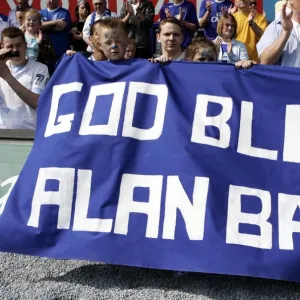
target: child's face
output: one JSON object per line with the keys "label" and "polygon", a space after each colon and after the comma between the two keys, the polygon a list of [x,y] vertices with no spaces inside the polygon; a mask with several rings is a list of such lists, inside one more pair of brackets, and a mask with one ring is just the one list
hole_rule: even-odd
{"label": "child's face", "polygon": [[39,16],[32,15],[28,15],[30,16],[25,16],[25,27],[26,31],[28,31],[38,33],[38,31],[41,27],[41,23],[39,18],[37,17]]}
{"label": "child's face", "polygon": [[193,60],[195,62],[216,62],[217,60],[217,58],[215,53],[212,49],[200,47],[197,50],[196,54],[194,55]]}
{"label": "child's face", "polygon": [[130,44],[129,44],[126,49],[126,50],[125,54],[124,59],[130,59],[134,58],[136,51],[136,47],[134,45]]}
{"label": "child's face", "polygon": [[103,52],[107,59],[114,61],[115,60],[119,60],[124,59],[124,57],[127,45],[127,36],[125,32],[122,28],[117,28],[113,29],[109,28],[100,28],[99,40],[100,48]]}
{"label": "child's face", "polygon": [[20,26],[22,26],[24,22],[24,12],[18,11],[16,11],[16,18]]}

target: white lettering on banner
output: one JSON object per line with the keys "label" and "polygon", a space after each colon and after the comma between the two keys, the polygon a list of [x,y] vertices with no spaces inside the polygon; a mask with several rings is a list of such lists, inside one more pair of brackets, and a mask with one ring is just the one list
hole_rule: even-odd
{"label": "white lettering on banner", "polygon": [[299,137],[300,129],[300,117],[299,119],[300,111],[300,105],[287,105],[286,107],[285,128],[284,145],[283,156],[283,160],[289,162],[293,162],[300,163],[300,141]]}
{"label": "white lettering on banner", "polygon": [[[118,203],[116,210],[114,230],[113,234],[128,235],[130,214],[143,214],[147,216],[145,238],[158,238],[160,226],[162,230],[162,239],[176,240],[175,234],[177,222],[177,212],[181,213],[189,240],[199,241],[204,240],[206,207],[210,181],[208,177],[194,177],[193,202],[190,201],[178,176],[168,176],[164,182],[162,175],[123,174],[121,181]],[[114,218],[88,218],[92,189],[92,171],[77,169],[77,191],[74,190],[75,182],[75,168],[40,168],[33,196],[30,216],[27,225],[38,228],[40,223],[40,213],[42,206],[58,205],[57,229],[70,229],[70,224],[72,217],[73,198],[75,199],[74,212],[73,231],[99,232],[112,233]],[[271,215],[271,195],[269,191],[241,186],[229,185],[226,233],[226,243],[264,249],[272,249],[272,225],[268,220]],[[278,223],[279,249],[286,250],[294,250],[293,233],[300,233],[300,221],[293,220],[295,212],[300,208],[300,196],[278,193]],[[242,196],[256,196],[256,201],[260,201],[262,207],[260,213],[250,213],[242,212]],[[247,224],[251,226],[258,226],[260,234],[241,233],[239,229],[240,224]],[[134,192],[136,188],[147,188],[149,192],[148,199],[134,199]],[[45,191],[47,180],[55,180],[59,183],[56,191]],[[160,223],[161,207],[165,207],[164,217],[162,227]],[[164,183],[166,192],[165,197],[162,194]],[[161,203],[165,199],[165,204]]]}
{"label": "white lettering on banner", "polygon": [[[137,82],[131,82],[129,86],[129,90],[127,99],[124,123],[122,136],[134,138],[140,140],[154,140],[158,139],[161,135],[163,130],[168,94],[168,89],[166,85],[160,84],[153,84]],[[134,112],[137,98],[137,94],[152,95],[157,97],[157,102],[156,111],[154,117],[154,122],[152,127],[148,129],[141,129],[133,126]]]}
{"label": "white lettering on banner", "polygon": [[[91,87],[88,100],[83,114],[81,125],[79,132],[80,135],[107,135],[116,136],[117,134],[120,117],[120,114],[122,106],[122,102],[124,94],[126,83],[124,82],[117,82],[115,83],[103,84]],[[104,95],[113,95],[112,103],[109,115],[108,124],[102,125],[90,125],[94,111],[95,106],[97,97]]]}
{"label": "white lettering on banner", "polygon": [[18,177],[18,175],[11,177],[2,182],[1,182],[0,186],[1,188],[6,187],[9,183],[10,185],[10,186],[7,192],[7,193],[0,198],[0,215],[2,214],[9,196],[14,186],[17,181]]}
{"label": "white lettering on banner", "polygon": [[165,215],[163,227],[163,239],[170,239],[174,240],[175,236],[176,221],[177,215],[177,211],[178,209],[181,213],[186,225],[186,230],[190,240],[203,240],[206,206],[209,183],[209,178],[205,177],[195,177],[193,196],[193,203],[191,203],[183,188],[178,176],[168,176],[167,181],[166,199],[165,208]]}
{"label": "white lettering on banner", "polygon": [[300,221],[294,221],[293,218],[295,213],[300,207],[300,195],[291,195],[280,193],[278,197],[278,210],[279,222],[278,226],[279,234],[278,233],[279,239],[279,248],[285,250],[294,250],[293,233],[295,232],[300,233]]}
{"label": "white lettering on banner", "polygon": [[[104,84],[91,87],[79,130],[79,135],[102,135],[117,136],[120,122],[124,98],[126,102],[125,106],[124,121],[122,128],[122,136],[142,140],[155,140],[159,139],[163,131],[168,98],[168,87],[164,84],[153,84],[141,82],[129,82],[128,93],[126,96],[126,82],[117,82],[115,83]],[[195,143],[208,145],[225,149],[230,146],[231,133],[231,129],[228,123],[232,115],[233,105],[232,98],[218,96],[198,94],[196,100],[196,105],[192,127],[191,142]],[[237,144],[237,152],[244,155],[254,157],[272,160],[278,160],[278,150],[271,150],[252,146],[253,102],[241,101],[240,127]],[[58,110],[60,103],[60,98],[64,95],[73,92],[81,92],[83,84],[78,82],[74,82],[67,84],[55,85],[53,88],[50,112],[44,136],[49,137],[53,135],[71,131],[75,113],[62,115],[58,115]],[[298,133],[300,129],[300,122],[298,116],[300,113],[300,105],[287,105],[286,111],[283,154],[283,161],[300,163],[300,143],[298,137]],[[152,128],[144,129],[133,126],[136,103],[138,94],[150,95],[155,97],[157,101]],[[91,123],[95,109],[96,101],[102,102],[96,97],[105,95],[113,95],[112,104],[109,111],[108,123],[100,125],[91,125]],[[207,116],[208,106],[211,102],[222,106],[221,112],[216,116]],[[218,138],[205,135],[207,126],[215,127],[219,132]]]}
{"label": "white lettering on banner", "polygon": [[[130,137],[141,140],[151,140],[158,139],[162,133],[168,95],[168,90],[165,84],[154,84],[139,82],[130,82],[129,84],[124,121],[123,130],[123,136]],[[89,95],[83,115],[79,132],[80,135],[107,135],[116,136],[118,129],[122,104],[125,93],[126,82],[118,82],[116,83],[103,84],[91,87]],[[70,114],[57,116],[60,97],[64,94],[76,91],[80,92],[83,84],[75,82],[67,84],[54,86],[52,96],[50,113],[45,133],[45,138],[52,135],[70,131],[74,117],[74,113]],[[152,95],[157,98],[157,104],[154,119],[154,123],[152,127],[148,129],[144,129],[133,127],[133,120],[137,94],[143,94]],[[112,103],[109,114],[108,124],[102,125],[90,125],[93,115],[97,97],[103,95],[113,95]],[[55,125],[56,117],[59,124]]]}
{"label": "white lettering on banner", "polygon": [[[74,185],[75,169],[71,168],[40,168],[38,176],[32,201],[32,205],[30,217],[28,221],[27,225],[33,227],[39,227],[40,214],[41,206],[46,205],[56,205],[59,207],[58,214],[57,229],[69,229],[70,225],[72,208],[73,193]],[[45,191],[46,185],[47,180],[55,180],[59,181],[58,191]]]}
{"label": "white lettering on banner", "polygon": [[[140,213],[147,215],[146,237],[151,238],[157,238],[158,236],[160,215],[162,186],[163,182],[163,176],[159,175],[146,175],[124,174],[122,177],[119,199],[116,216],[114,231],[114,233],[119,234],[127,235],[129,222],[129,217],[131,213]],[[134,201],[133,197],[134,195],[134,189],[138,187],[149,188],[149,202],[144,202]]]}
{"label": "white lettering on banner", "polygon": [[[196,105],[192,130],[192,134],[191,141],[195,143],[204,144],[218,147],[223,148],[228,148],[230,143],[230,139],[231,131],[229,126],[227,123],[231,116],[232,112],[233,105],[231,97],[223,97],[207,95],[197,95]],[[222,106],[222,110],[220,114],[216,116],[208,117],[207,112],[208,106],[210,102],[219,104]],[[205,131],[206,126],[213,126],[218,128],[220,133],[219,139],[211,137],[206,136]]]}
{"label": "white lettering on banner", "polygon": [[[49,117],[46,128],[44,137],[48,137],[53,135],[70,131],[71,129],[72,122],[74,118],[74,114],[61,115],[57,117],[58,108],[61,96],[73,92],[80,92],[82,88],[83,84],[78,82],[73,82],[73,83],[57,85],[53,86],[51,105]],[[59,124],[55,125],[56,117]]]}
{"label": "white lettering on banner", "polygon": [[[272,225],[267,221],[271,214],[271,197],[270,192],[263,190],[252,188],[230,185],[229,189],[228,208],[227,226],[226,235],[226,243],[231,244],[235,244],[254,247],[264,249],[272,249]],[[241,211],[242,195],[254,196],[261,200],[262,208],[261,212],[257,214],[251,213],[246,213]],[[260,235],[248,234],[239,232],[239,224],[250,224],[259,226],[260,230]]]}
{"label": "white lettering on banner", "polygon": [[107,219],[87,218],[89,205],[91,190],[92,170],[78,170],[77,192],[74,217],[73,230],[76,231],[104,232],[111,232],[113,219]]}
{"label": "white lettering on banner", "polygon": [[253,110],[253,103],[244,101],[242,101],[241,106],[240,129],[238,143],[237,152],[243,154],[250,156],[268,159],[273,160],[277,160],[278,155],[278,151],[271,150],[260,148],[254,147],[251,145],[252,137],[252,132]]}

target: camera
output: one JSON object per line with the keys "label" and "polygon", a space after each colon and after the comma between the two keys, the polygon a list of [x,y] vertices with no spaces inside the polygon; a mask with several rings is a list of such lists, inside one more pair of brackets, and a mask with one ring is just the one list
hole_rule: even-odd
{"label": "camera", "polygon": [[1,59],[11,58],[15,57],[19,57],[20,55],[19,51],[10,51],[0,56]]}

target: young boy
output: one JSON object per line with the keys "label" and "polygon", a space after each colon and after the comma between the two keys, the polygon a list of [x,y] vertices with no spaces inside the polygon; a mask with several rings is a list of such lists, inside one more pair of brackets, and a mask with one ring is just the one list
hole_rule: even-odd
{"label": "young boy", "polygon": [[[36,123],[36,108],[38,104],[39,96],[43,90],[45,85],[49,78],[48,70],[47,66],[32,60],[26,60],[26,44],[24,34],[19,28],[13,27],[9,27],[3,30],[1,38],[0,63],[0,128],[9,129],[35,129]],[[18,51],[18,57],[7,58],[7,53]]]}
{"label": "young boy", "polygon": [[[114,61],[124,59],[125,54],[128,42],[128,36],[126,28],[124,23],[119,19],[109,18],[111,19],[101,19],[92,24],[90,31],[90,36],[89,38],[93,46],[94,52],[88,59],[94,61],[100,61],[109,60]],[[67,55],[72,55],[76,53],[75,51],[67,51]]]}
{"label": "young boy", "polygon": [[128,35],[125,24],[119,19],[109,18],[111,19],[101,19],[97,21],[91,26],[90,33],[90,40],[94,47],[94,51],[93,55],[88,59],[92,60],[109,60],[114,61],[124,59],[125,54],[128,42]]}
{"label": "young boy", "polygon": [[125,54],[124,59],[133,59],[135,57],[136,51],[136,46],[135,41],[131,39],[131,40],[128,41],[128,43]]}

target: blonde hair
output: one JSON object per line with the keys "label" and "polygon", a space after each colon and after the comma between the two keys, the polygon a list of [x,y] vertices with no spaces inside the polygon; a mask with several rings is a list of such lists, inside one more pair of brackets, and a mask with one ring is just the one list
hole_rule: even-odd
{"label": "blonde hair", "polygon": [[36,16],[39,20],[40,24],[41,22],[41,14],[36,10],[31,8],[27,10],[26,9],[25,16],[25,21],[28,17],[32,16]]}
{"label": "blonde hair", "polygon": [[232,14],[226,13],[225,12],[220,18],[217,25],[217,34],[222,37],[222,32],[224,24],[226,20],[230,20],[233,23],[234,27],[234,32],[232,37],[230,38],[236,38],[237,32],[237,22],[235,18]]}

